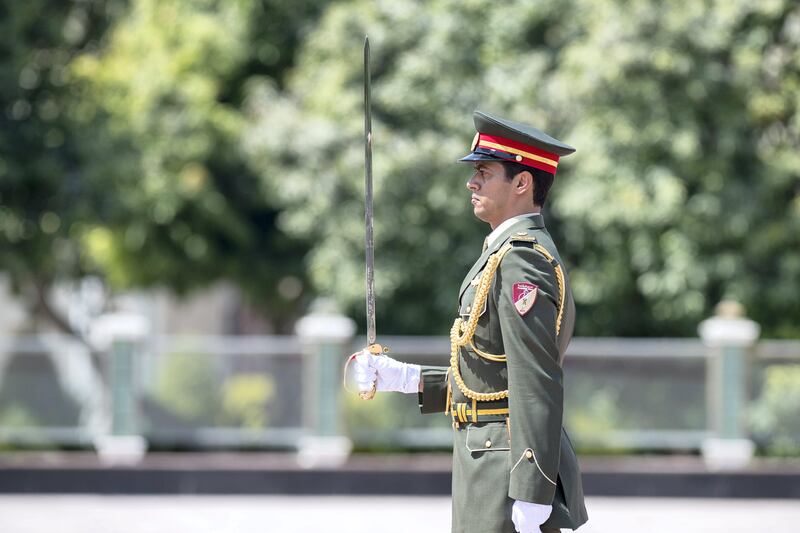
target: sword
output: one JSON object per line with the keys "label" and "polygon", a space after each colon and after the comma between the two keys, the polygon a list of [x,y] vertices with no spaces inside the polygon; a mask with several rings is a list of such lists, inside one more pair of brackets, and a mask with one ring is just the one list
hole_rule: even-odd
{"label": "sword", "polygon": [[[365,36],[364,49],[364,98],[365,120],[365,235],[366,291],[367,348],[372,354],[379,355],[389,350],[377,343],[376,324],[375,316],[376,312],[374,285],[374,252],[372,156],[371,97],[370,50],[368,36]],[[359,392],[359,396],[365,400],[371,400],[375,394],[375,382],[371,390]]]}

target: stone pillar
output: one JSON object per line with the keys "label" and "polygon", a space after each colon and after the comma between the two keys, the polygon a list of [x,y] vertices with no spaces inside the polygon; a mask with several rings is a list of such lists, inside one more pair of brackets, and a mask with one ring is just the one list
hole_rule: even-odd
{"label": "stone pillar", "polygon": [[712,469],[734,469],[746,466],[753,456],[755,444],[747,438],[745,413],[748,400],[748,380],[751,350],[760,333],[760,325],[744,317],[743,307],[735,301],[722,301],[717,305],[714,316],[702,322],[699,327],[699,334],[707,349],[707,373],[706,384],[707,406],[707,426],[712,436],[703,443],[702,452],[707,466]]}
{"label": "stone pillar", "polygon": [[340,399],[343,367],[355,329],[355,323],[349,318],[340,314],[333,303],[327,300],[318,300],[312,307],[312,312],[299,320],[296,329],[303,348],[303,389],[301,399],[303,407],[303,423],[309,434],[298,443],[298,460],[300,465],[308,468],[320,466],[336,466],[345,462],[352,448],[352,443],[343,433]]}
{"label": "stone pillar", "polygon": [[150,331],[149,323],[145,317],[132,313],[110,313],[99,317],[92,325],[92,339],[96,346],[107,354],[106,378],[109,388],[110,425],[105,432],[95,437],[95,446],[101,459],[108,463],[135,463],[142,459],[147,449],[147,442],[140,433],[138,375],[138,359],[143,343]]}

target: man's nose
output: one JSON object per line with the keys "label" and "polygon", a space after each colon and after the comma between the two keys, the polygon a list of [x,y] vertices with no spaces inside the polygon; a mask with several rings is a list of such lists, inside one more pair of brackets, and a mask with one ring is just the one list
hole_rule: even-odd
{"label": "man's nose", "polygon": [[478,191],[479,187],[474,178],[475,177],[471,177],[466,183],[466,188],[473,192]]}

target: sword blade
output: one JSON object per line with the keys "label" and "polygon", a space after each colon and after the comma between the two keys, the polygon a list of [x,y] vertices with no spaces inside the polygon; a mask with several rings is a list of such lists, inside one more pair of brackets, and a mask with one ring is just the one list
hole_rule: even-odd
{"label": "sword blade", "polygon": [[367,332],[367,346],[376,344],[375,298],[374,287],[374,246],[373,223],[373,194],[372,171],[372,143],[370,53],[369,41],[367,36],[364,43],[364,95],[365,117],[365,242],[366,264],[366,310]]}

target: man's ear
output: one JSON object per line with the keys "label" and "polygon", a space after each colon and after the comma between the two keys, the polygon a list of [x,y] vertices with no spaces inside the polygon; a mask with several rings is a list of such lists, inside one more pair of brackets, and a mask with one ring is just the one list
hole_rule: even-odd
{"label": "man's ear", "polygon": [[523,171],[518,173],[515,177],[515,185],[516,193],[523,194],[533,189],[533,177],[531,172],[527,171]]}

